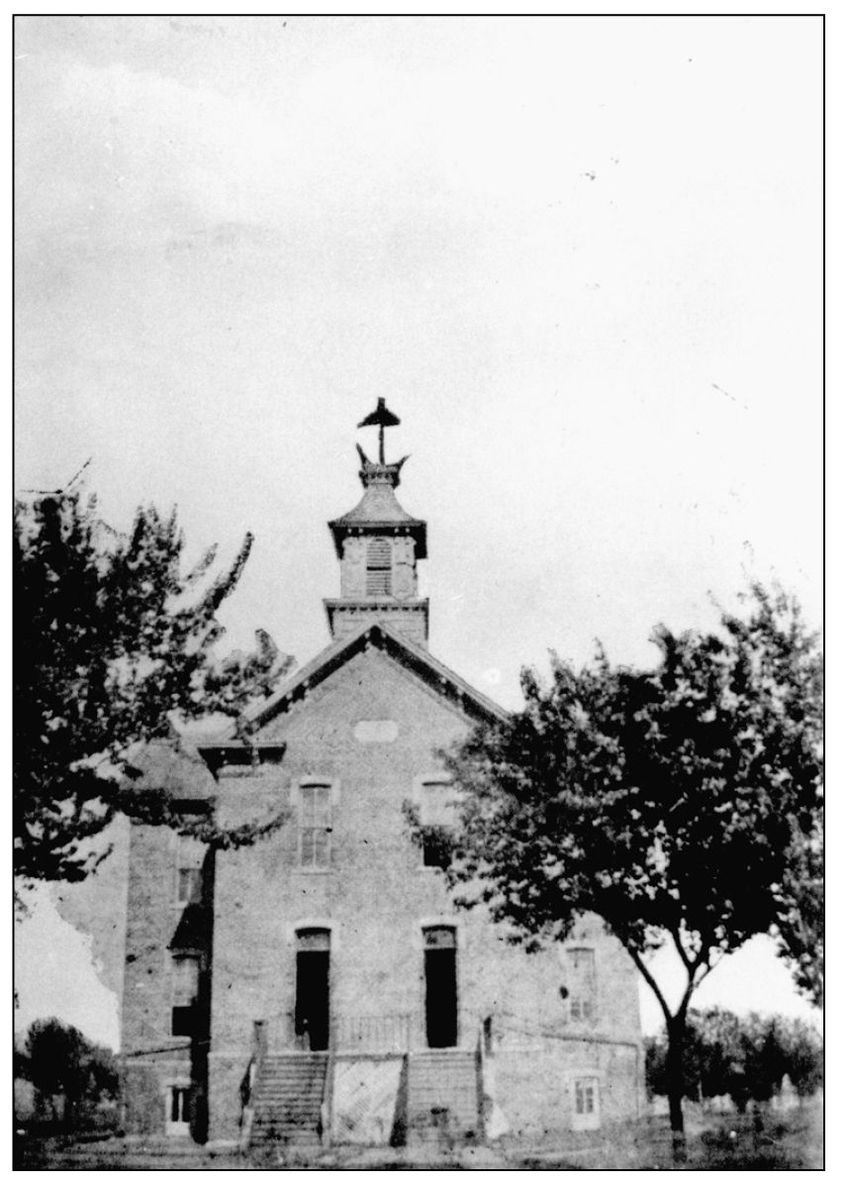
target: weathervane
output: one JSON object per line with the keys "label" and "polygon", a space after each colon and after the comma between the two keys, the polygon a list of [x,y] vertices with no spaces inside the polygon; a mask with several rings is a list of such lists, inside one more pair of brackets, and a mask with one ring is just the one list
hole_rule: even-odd
{"label": "weathervane", "polygon": [[377,425],[379,429],[379,461],[380,465],[385,465],[384,442],[384,427],[399,425],[401,420],[386,408],[384,397],[378,397],[376,410],[364,418],[358,425],[358,429],[367,426]]}
{"label": "weathervane", "polygon": [[358,428],[369,426],[379,426],[379,459],[377,463],[372,462],[358,443],[356,447],[361,461],[360,479],[364,486],[389,482],[394,489],[400,481],[400,470],[408,457],[405,456],[395,463],[387,464],[385,460],[384,439],[384,431],[386,427],[400,425],[400,419],[387,408],[384,398],[378,398],[376,409],[358,424]]}

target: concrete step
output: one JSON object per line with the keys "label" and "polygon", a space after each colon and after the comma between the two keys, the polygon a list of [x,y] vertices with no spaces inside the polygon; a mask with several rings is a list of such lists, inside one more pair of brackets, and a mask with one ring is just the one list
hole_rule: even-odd
{"label": "concrete step", "polygon": [[447,1049],[427,1051],[410,1056],[408,1072],[408,1126],[411,1142],[441,1141],[446,1138],[462,1138],[477,1132],[479,1124],[477,1062],[474,1052]]}
{"label": "concrete step", "polygon": [[273,1081],[262,1081],[260,1085],[254,1089],[254,1095],[273,1094],[284,1092],[294,1095],[307,1094],[316,1091],[321,1091],[324,1081],[324,1070],[321,1075],[306,1081],[300,1079]]}
{"label": "concrete step", "polygon": [[327,1054],[268,1055],[264,1061],[254,1089],[255,1112],[251,1134],[251,1145],[279,1141],[300,1145],[320,1145],[319,1129],[328,1059]]}

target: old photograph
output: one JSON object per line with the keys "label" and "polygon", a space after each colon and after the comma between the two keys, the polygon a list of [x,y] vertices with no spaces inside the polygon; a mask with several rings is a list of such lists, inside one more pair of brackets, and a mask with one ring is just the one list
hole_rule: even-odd
{"label": "old photograph", "polygon": [[823,1168],[823,296],[824,16],[29,15],[14,18],[15,292],[14,661],[14,1152],[16,1169],[756,1169]]}

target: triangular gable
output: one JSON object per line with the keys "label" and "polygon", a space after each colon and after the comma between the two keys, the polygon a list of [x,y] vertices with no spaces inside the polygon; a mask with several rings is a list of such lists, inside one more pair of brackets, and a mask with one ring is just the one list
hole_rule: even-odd
{"label": "triangular gable", "polygon": [[[383,622],[369,622],[353,633],[332,643],[294,674],[269,698],[246,711],[242,722],[251,732],[260,729],[304,697],[307,691],[319,685],[340,667],[372,644],[420,678],[434,690],[477,720],[494,722],[507,720],[507,712],[435,658],[425,649],[407,639]],[[237,731],[234,725],[227,733],[233,734]]]}

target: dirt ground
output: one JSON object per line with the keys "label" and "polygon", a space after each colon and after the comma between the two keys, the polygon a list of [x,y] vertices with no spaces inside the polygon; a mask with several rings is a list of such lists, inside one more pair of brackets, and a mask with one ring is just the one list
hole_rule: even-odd
{"label": "dirt ground", "polygon": [[[85,1143],[56,1139],[46,1141],[17,1137],[14,1168],[46,1170],[65,1169],[123,1170],[154,1169],[367,1169],[390,1170],[444,1169],[663,1169],[672,1167],[669,1131],[665,1119],[654,1115],[634,1125],[601,1133],[546,1138],[532,1142],[506,1138],[495,1144],[433,1147],[373,1148],[351,1146],[309,1151],[273,1147],[247,1156],[226,1150],[161,1142],[146,1143],[121,1138]],[[782,1113],[738,1116],[692,1113],[688,1125],[688,1169],[821,1169],[823,1165],[823,1112],[821,1103],[814,1102]]]}

